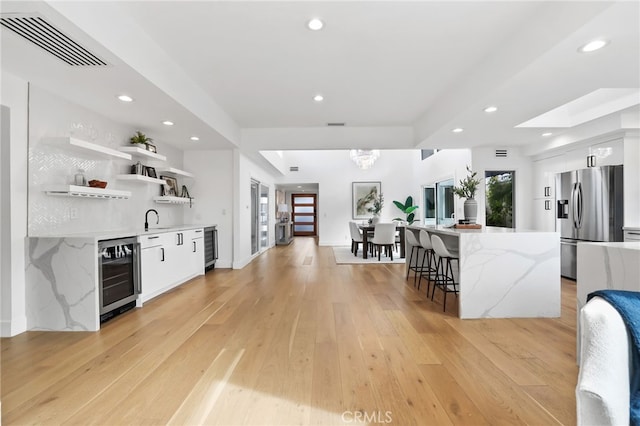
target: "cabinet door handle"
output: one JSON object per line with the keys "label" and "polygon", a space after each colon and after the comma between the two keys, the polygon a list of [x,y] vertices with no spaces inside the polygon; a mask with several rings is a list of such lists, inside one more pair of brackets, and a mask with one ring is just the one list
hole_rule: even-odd
{"label": "cabinet door handle", "polygon": [[180,245],[183,245],[184,244],[183,233],[178,234],[180,235]]}
{"label": "cabinet door handle", "polygon": [[194,232],[199,233],[203,232],[203,230],[197,230]]}
{"label": "cabinet door handle", "polygon": [[550,196],[550,186],[545,186],[544,189],[544,196]]}
{"label": "cabinet door handle", "polygon": [[551,210],[551,205],[550,200],[545,200],[545,210]]}
{"label": "cabinet door handle", "polygon": [[629,231],[628,234],[631,235],[640,235],[640,233],[638,232],[633,232]]}
{"label": "cabinet door handle", "polygon": [[164,262],[165,260],[165,249],[163,248],[161,248],[161,261]]}
{"label": "cabinet door handle", "polygon": [[193,251],[195,254],[196,250],[196,241],[193,241]]}
{"label": "cabinet door handle", "polygon": [[147,238],[149,240],[156,239],[160,237],[158,236],[151,236]]}

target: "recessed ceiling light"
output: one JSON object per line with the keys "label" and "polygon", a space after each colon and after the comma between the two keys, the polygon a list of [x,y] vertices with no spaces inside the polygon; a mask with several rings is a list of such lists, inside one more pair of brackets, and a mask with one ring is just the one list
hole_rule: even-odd
{"label": "recessed ceiling light", "polygon": [[491,113],[496,112],[498,108],[495,106],[489,106],[484,109],[484,112]]}
{"label": "recessed ceiling light", "polygon": [[463,132],[464,129],[460,128],[456,128],[452,129],[452,132],[456,133],[460,133]]}
{"label": "recessed ceiling light", "polygon": [[318,94],[314,96],[313,100],[317,102],[321,102],[325,99],[324,98],[321,94]]}
{"label": "recessed ceiling light", "polygon": [[168,126],[172,126],[175,124],[172,121],[166,120],[161,123]]}
{"label": "recessed ceiling light", "polygon": [[551,136],[553,133],[549,132],[545,132],[547,133],[543,133],[542,136],[545,137]]}
{"label": "recessed ceiling light", "polygon": [[324,23],[319,19],[318,18],[314,18],[310,20],[307,25],[310,30],[317,31],[323,28]]}
{"label": "recessed ceiling light", "polygon": [[118,99],[123,102],[132,102],[133,100],[133,98],[127,95],[123,94],[118,96]]}
{"label": "recessed ceiling light", "polygon": [[199,141],[200,139],[200,138],[196,136],[194,136],[190,137],[190,140],[193,141]]}
{"label": "recessed ceiling light", "polygon": [[608,44],[608,41],[600,39],[596,40],[594,40],[586,44],[578,49],[579,52],[583,53],[587,53],[592,52],[598,50],[602,48]]}

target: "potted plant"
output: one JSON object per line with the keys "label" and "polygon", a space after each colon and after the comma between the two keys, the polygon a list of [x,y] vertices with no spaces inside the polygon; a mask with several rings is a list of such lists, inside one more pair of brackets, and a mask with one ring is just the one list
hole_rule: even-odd
{"label": "potted plant", "polygon": [[466,199],[464,205],[464,219],[473,224],[476,222],[477,214],[477,203],[474,197],[479,184],[480,184],[480,179],[476,178],[477,172],[473,172],[467,165],[468,176],[460,181],[458,186],[453,187],[453,193],[459,197]]}
{"label": "potted plant", "polygon": [[383,195],[381,192],[380,195],[374,198],[371,206],[367,208],[367,211],[373,214],[373,218],[370,220],[371,224],[376,224],[379,220],[379,216],[381,211],[383,207],[384,201]]}
{"label": "potted plant", "polygon": [[156,152],[155,146],[150,143],[154,140],[152,138],[148,137],[143,133],[139,131],[136,131],[135,135],[130,138],[130,143],[133,144],[140,144],[145,145],[145,149],[154,152]]}
{"label": "potted plant", "polygon": [[408,196],[404,204],[398,201],[393,201],[394,205],[399,209],[406,215],[405,219],[399,218],[394,218],[393,221],[405,221],[409,226],[415,222],[415,215],[414,211],[420,206],[413,206],[413,198],[410,196]]}

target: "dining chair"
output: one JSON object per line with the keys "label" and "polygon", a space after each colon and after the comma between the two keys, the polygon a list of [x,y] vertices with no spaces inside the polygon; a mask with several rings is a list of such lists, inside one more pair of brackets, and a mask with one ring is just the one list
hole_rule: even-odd
{"label": "dining chair", "polygon": [[393,250],[395,243],[395,239],[396,223],[379,223],[375,225],[373,240],[371,240],[372,247],[377,251],[379,261],[381,258],[381,254],[382,248],[385,248],[391,260],[393,260]]}
{"label": "dining chair", "polygon": [[[363,238],[361,233],[356,223],[351,221],[349,224],[351,239],[352,239],[351,250],[355,257],[357,256],[358,248],[359,244],[363,244]],[[362,250],[367,250],[364,246]]]}

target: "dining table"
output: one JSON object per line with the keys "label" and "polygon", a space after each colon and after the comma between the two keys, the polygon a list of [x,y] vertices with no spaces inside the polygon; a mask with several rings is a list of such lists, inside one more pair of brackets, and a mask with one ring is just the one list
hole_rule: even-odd
{"label": "dining table", "polygon": [[[368,258],[368,250],[367,250],[369,238],[369,234],[373,235],[375,229],[375,225],[371,224],[362,224],[357,227],[362,231],[363,245],[363,258],[366,259]],[[405,258],[405,225],[397,225],[396,229],[399,235],[400,253],[400,258]]]}

